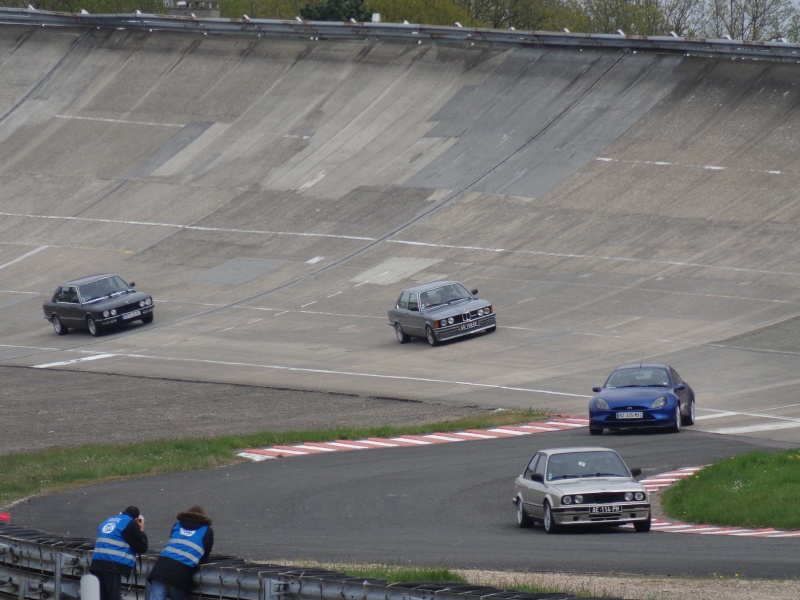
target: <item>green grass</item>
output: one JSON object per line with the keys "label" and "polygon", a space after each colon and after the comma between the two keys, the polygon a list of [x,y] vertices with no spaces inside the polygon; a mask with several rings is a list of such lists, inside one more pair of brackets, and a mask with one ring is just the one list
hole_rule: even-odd
{"label": "green grass", "polygon": [[402,427],[390,426],[367,428],[346,428],[278,433],[268,431],[245,435],[233,435],[207,439],[188,439],[153,441],[130,444],[95,444],[0,456],[0,507],[29,496],[57,491],[97,482],[192,470],[201,470],[244,461],[235,454],[244,449],[286,444],[343,439],[384,438],[407,434],[421,434],[482,428],[540,420],[547,417],[545,413],[530,409],[519,411],[494,411],[451,421]]}
{"label": "green grass", "polygon": [[770,527],[785,530],[800,529],[800,504],[797,499],[800,488],[800,448],[791,451],[769,452],[759,451],[730,458],[706,467],[693,476],[680,481],[665,491],[662,502],[665,512],[671,517],[688,522],[752,528]]}
{"label": "green grass", "polygon": [[[515,574],[509,577],[505,572],[498,577],[492,573],[471,572],[472,576],[468,577],[460,572],[444,567],[391,566],[381,565],[337,565],[310,563],[300,566],[317,567],[339,572],[360,579],[373,579],[384,580],[392,584],[415,583],[449,583],[465,585],[479,585],[534,594],[561,594],[570,593],[578,597],[607,597],[611,594],[605,590],[584,584],[570,585],[568,592],[552,585],[538,585],[530,581],[531,577],[524,574]],[[426,595],[432,595],[431,591]]]}

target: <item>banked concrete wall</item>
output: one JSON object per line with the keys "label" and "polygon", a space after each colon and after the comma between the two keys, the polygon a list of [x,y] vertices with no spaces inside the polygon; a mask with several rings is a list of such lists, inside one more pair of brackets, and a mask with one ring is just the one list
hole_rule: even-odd
{"label": "banked concrete wall", "polygon": [[[148,291],[165,301],[226,304],[271,290],[280,301],[286,286],[320,270],[313,257],[338,257],[321,276],[331,281],[348,256],[360,259],[337,276],[344,280],[403,256],[394,281],[440,261],[442,274],[462,275],[456,265],[470,264],[469,278],[492,278],[492,300],[505,306],[505,323],[560,329],[587,321],[587,314],[599,314],[598,327],[633,316],[634,341],[605,340],[601,350],[621,360],[651,352],[653,334],[669,330],[673,350],[742,335],[796,317],[800,282],[800,201],[798,195],[800,64],[648,54],[456,44],[268,39],[106,29],[2,26],[0,30],[0,257],[0,288],[21,293],[47,293],[66,270],[77,276],[87,270],[129,272],[147,264]],[[616,291],[574,297],[587,275],[627,290],[649,281],[653,290],[616,311]],[[212,270],[235,259],[260,260],[258,276],[230,286]],[[365,287],[359,300],[365,310],[380,316],[387,304],[387,290]],[[7,335],[18,347],[31,346],[31,324],[8,318]],[[725,301],[744,287],[758,288],[759,302]],[[586,365],[605,371],[597,350],[587,347]],[[401,236],[403,247],[380,243]],[[8,305],[31,300],[12,295]],[[519,354],[527,366],[538,361]]]}

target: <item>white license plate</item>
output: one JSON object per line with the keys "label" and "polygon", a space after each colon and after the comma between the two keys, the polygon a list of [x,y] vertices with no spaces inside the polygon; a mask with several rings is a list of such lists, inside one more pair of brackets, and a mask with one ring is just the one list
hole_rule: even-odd
{"label": "white license plate", "polygon": [[606,505],[602,506],[595,506],[591,508],[591,513],[616,513],[621,512],[621,507],[618,505]]}
{"label": "white license plate", "polygon": [[616,418],[621,420],[622,419],[639,419],[643,418],[643,412],[616,412]]}
{"label": "white license plate", "polygon": [[123,314],[121,318],[122,320],[126,320],[141,316],[141,312],[140,310],[136,310],[131,312]]}
{"label": "white license plate", "polygon": [[460,330],[466,330],[477,327],[479,323],[476,321],[471,322],[465,323],[460,326]]}

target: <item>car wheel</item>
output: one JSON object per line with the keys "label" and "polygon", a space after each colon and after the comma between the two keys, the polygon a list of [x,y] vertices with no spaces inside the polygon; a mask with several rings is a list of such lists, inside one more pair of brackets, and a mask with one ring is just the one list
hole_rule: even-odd
{"label": "car wheel", "polygon": [[101,334],[101,328],[90,315],[86,319],[88,329],[92,336],[96,337]]}
{"label": "car wheel", "polygon": [[670,430],[674,433],[679,433],[681,429],[682,421],[682,416],[679,402],[675,409],[674,422]]}
{"label": "car wheel", "polygon": [[143,315],[141,320],[143,324],[149,324],[153,322],[154,318],[154,313],[151,312],[144,315]]}
{"label": "car wheel", "polygon": [[426,325],[426,338],[430,346],[437,346],[438,342],[432,329],[430,325]]}
{"label": "car wheel", "polygon": [[401,326],[399,323],[395,323],[395,331],[397,339],[399,343],[404,344],[410,341],[410,337],[403,331]]}
{"label": "car wheel", "polygon": [[58,316],[54,315],[53,314],[52,321],[55,333],[59,335],[66,335],[69,331],[67,327],[61,322]]}
{"label": "car wheel", "polygon": [[603,433],[603,428],[598,428],[592,427],[590,424],[589,429],[589,431],[591,435],[602,435]]}
{"label": "car wheel", "polygon": [[693,399],[689,404],[689,414],[683,418],[683,426],[692,426],[695,422],[695,404]]}
{"label": "car wheel", "polygon": [[545,502],[544,507],[544,516],[543,523],[545,531],[549,534],[555,533],[558,528],[554,520],[549,502]]}
{"label": "car wheel", "polygon": [[532,526],[532,521],[530,517],[525,513],[522,500],[519,496],[516,500],[516,517],[517,523],[520,528],[527,528]]}
{"label": "car wheel", "polygon": [[634,528],[636,532],[640,533],[649,532],[651,529],[651,517],[649,514],[646,521],[640,521],[634,522]]}

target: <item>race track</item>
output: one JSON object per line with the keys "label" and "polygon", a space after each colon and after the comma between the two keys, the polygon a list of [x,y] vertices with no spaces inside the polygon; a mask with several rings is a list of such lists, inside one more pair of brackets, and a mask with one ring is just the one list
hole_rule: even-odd
{"label": "race track", "polygon": [[[591,391],[616,364],[638,361],[670,362],[698,392],[698,423],[685,435],[729,438],[767,447],[800,447],[800,406],[797,367],[800,350],[800,112],[799,64],[585,51],[351,41],[331,42],[205,37],[165,33],[0,26],[0,365],[392,398],[474,407],[543,408],[566,414],[584,414]],[[459,279],[495,304],[498,332],[432,348],[420,341],[400,346],[386,323],[386,311],[406,285],[444,277]],[[42,317],[41,303],[63,279],[97,272],[117,272],[156,298],[156,321],[95,338],[83,331],[59,337]],[[248,465],[239,472],[264,473],[296,466]],[[656,437],[661,452],[682,445],[671,436]],[[649,438],[636,436],[638,458],[648,458]],[[763,559],[797,545],[763,546]],[[727,549],[742,542],[692,541]],[[348,456],[317,458],[338,463]]]}

